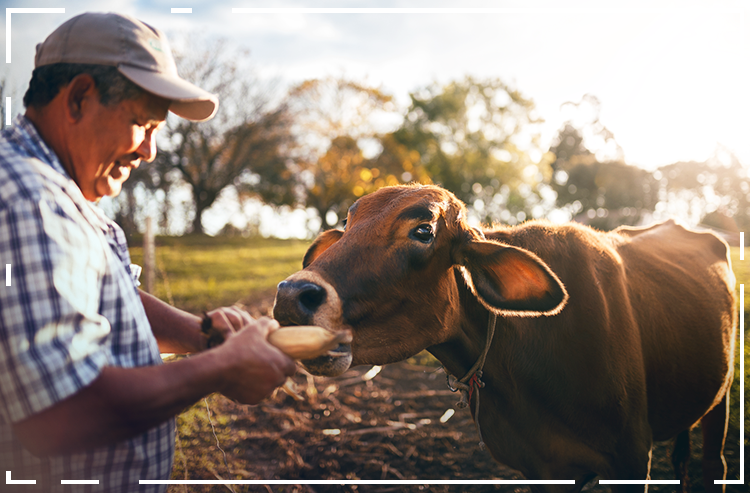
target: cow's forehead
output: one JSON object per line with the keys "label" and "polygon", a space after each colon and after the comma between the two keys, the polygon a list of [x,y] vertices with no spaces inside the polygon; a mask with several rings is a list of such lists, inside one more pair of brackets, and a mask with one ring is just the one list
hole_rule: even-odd
{"label": "cow's forehead", "polygon": [[426,185],[413,185],[382,188],[358,200],[349,210],[350,215],[357,220],[363,220],[387,221],[393,223],[400,221],[418,220],[431,221],[441,217],[445,218],[447,222],[459,221],[463,216],[464,205],[451,193],[438,187]]}

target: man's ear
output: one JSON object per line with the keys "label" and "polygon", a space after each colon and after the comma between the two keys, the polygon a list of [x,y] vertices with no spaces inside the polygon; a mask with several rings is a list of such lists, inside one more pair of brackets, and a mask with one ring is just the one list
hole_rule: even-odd
{"label": "man's ear", "polygon": [[65,100],[66,116],[72,124],[80,121],[87,106],[96,97],[98,101],[99,95],[94,80],[90,74],[83,73],[76,76],[62,89]]}
{"label": "man's ear", "polygon": [[467,239],[457,252],[457,263],[462,266],[464,275],[473,293],[490,311],[500,314],[523,316],[555,315],[566,305],[568,295],[561,281],[542,260],[530,251],[493,241],[475,238]]}
{"label": "man's ear", "polygon": [[307,251],[303,260],[303,268],[306,268],[310,264],[327,249],[340,239],[343,234],[343,231],[333,229],[324,232],[319,235]]}

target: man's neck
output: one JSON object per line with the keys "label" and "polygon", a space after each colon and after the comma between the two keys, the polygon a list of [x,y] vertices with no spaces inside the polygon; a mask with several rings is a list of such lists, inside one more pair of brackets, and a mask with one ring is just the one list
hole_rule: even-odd
{"label": "man's neck", "polygon": [[64,136],[64,125],[60,125],[60,114],[55,110],[54,101],[42,108],[30,107],[26,109],[25,116],[34,126],[37,132],[48,147],[55,153],[64,169],[73,180],[77,182],[74,169],[71,164],[70,153],[65,143],[67,142]]}

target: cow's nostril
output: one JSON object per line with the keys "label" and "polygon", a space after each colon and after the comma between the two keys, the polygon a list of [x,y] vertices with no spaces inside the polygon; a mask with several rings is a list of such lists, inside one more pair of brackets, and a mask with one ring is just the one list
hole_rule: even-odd
{"label": "cow's nostril", "polygon": [[326,299],[326,292],[324,288],[315,284],[308,283],[301,286],[298,298],[301,305],[310,312],[315,312]]}

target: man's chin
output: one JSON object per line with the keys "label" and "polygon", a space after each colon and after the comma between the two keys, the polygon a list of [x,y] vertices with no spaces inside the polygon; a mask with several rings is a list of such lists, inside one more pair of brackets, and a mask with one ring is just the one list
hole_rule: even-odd
{"label": "man's chin", "polygon": [[96,183],[95,191],[98,199],[100,199],[105,196],[115,197],[121,193],[124,180],[120,179],[115,179],[110,176],[108,177],[99,179]]}

